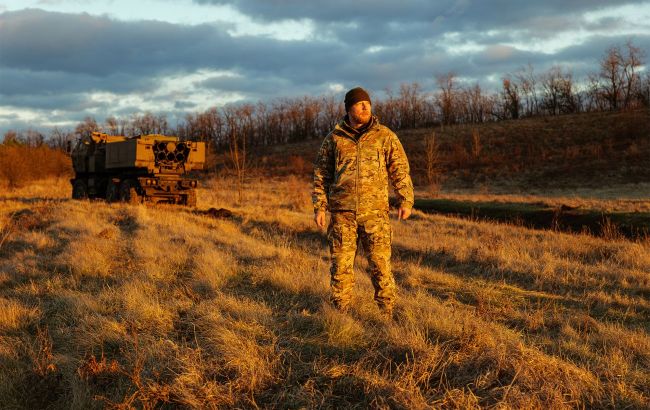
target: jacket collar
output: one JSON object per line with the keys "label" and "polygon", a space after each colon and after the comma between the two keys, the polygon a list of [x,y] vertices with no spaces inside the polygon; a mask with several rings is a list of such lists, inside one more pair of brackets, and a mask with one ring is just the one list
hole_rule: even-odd
{"label": "jacket collar", "polygon": [[366,133],[380,124],[376,116],[372,115],[370,121],[365,125],[359,129],[355,129],[350,126],[347,115],[334,127],[333,133],[336,135],[351,138],[357,141]]}

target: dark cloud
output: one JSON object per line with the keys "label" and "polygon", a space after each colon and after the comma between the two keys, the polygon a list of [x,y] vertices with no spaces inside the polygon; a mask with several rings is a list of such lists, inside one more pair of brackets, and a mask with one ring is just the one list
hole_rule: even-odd
{"label": "dark cloud", "polygon": [[174,104],[174,108],[178,110],[184,110],[193,109],[197,106],[194,102],[190,101],[176,101]]}
{"label": "dark cloud", "polygon": [[187,64],[186,58],[210,49],[208,41],[222,40],[227,37],[224,33],[207,25],[190,27],[156,21],[134,22],[122,22],[103,17],[91,16],[87,14],[66,14],[32,9],[0,14],[0,64],[4,67],[45,71],[60,71],[104,76],[122,72],[134,74],[158,73],[195,63],[196,56]]}
{"label": "dark cloud", "polygon": [[9,96],[25,94],[43,96],[65,93],[76,93],[92,91],[108,91],[120,94],[135,91],[150,91],[160,84],[158,78],[123,72],[109,74],[105,76],[98,76],[82,73],[59,71],[34,71],[38,67],[33,67],[29,69],[3,68],[0,64],[0,95]]}
{"label": "dark cloud", "polygon": [[296,87],[290,78],[286,78],[268,75],[263,77],[249,76],[251,77],[241,76],[225,76],[214,76],[205,80],[201,81],[196,84],[197,87],[210,89],[216,92],[235,93],[240,93],[249,96],[269,96],[276,95],[284,90],[286,94],[292,94],[296,91]]}
{"label": "dark cloud", "polygon": [[[487,78],[500,78],[530,63],[540,73],[555,64],[567,65],[578,77],[597,70],[597,62],[608,46],[625,42],[627,38],[599,35],[552,54],[520,50],[511,45],[556,37],[568,30],[596,30],[601,33],[629,28],[629,22],[619,17],[608,17],[588,22],[581,17],[583,12],[605,7],[641,3],[636,1],[621,2],[598,0],[528,2],[461,0],[406,0],[401,2],[351,1],[333,0],[329,2],[240,0],[232,2],[217,0],[194,0],[198,3],[230,4],[259,22],[310,19],[314,27],[313,37],[297,41],[284,41],[264,36],[234,36],[229,34],[233,24],[203,24],[194,26],[153,21],[120,21],[104,16],[48,12],[32,9],[0,14],[0,107],[31,110],[42,115],[43,123],[80,119],[92,112],[99,120],[108,115],[125,116],[142,111],[134,105],[100,103],[89,97],[92,92],[108,92],[117,97],[135,94],[150,103],[166,102],[177,111],[169,112],[170,118],[182,118],[183,113],[204,108],[192,96],[192,92],[206,92],[216,100],[225,95],[239,95],[249,102],[284,97],[327,94],[332,84],[341,84],[345,88],[362,85],[380,96],[386,87],[397,89],[401,83],[419,82],[425,91],[435,89],[435,75],[452,72],[471,81],[487,82]],[[193,89],[168,95],[164,94],[165,79],[195,74],[200,71],[229,71],[236,76],[216,75],[187,86]],[[633,42],[645,50],[650,50],[649,36],[635,36]],[[20,121],[0,117],[0,132]],[[475,48],[464,48],[470,42]]]}
{"label": "dark cloud", "polygon": [[292,42],[247,36],[233,37],[227,33],[227,27],[208,25],[191,26],[177,25],[155,21],[135,22],[122,22],[103,17],[90,16],[86,14],[68,14],[47,12],[40,10],[25,10],[0,14],[0,67],[38,71],[62,72],[103,77],[125,73],[144,78],[187,70],[194,71],[198,69],[238,69],[272,71],[280,72],[296,68],[296,62],[308,66],[321,65],[330,59],[342,57],[341,52],[331,44],[322,43]]}
{"label": "dark cloud", "polygon": [[510,0],[440,0],[434,1],[424,0],[385,1],[379,2],[372,0],[332,0],[325,2],[318,2],[298,0],[193,0],[199,4],[231,5],[247,15],[262,21],[273,21],[309,19],[321,23],[355,23],[359,29],[364,22],[387,23],[394,22],[412,24],[418,22],[425,22],[434,26],[453,26],[457,30],[472,30],[498,26],[523,25],[524,22],[547,16],[554,18],[628,4],[644,4],[647,0],[553,0],[520,2],[514,3]]}
{"label": "dark cloud", "polygon": [[93,109],[104,106],[104,104],[94,101],[88,97],[88,94],[56,94],[46,97],[39,95],[28,95],[30,94],[21,95],[17,94],[9,96],[3,96],[2,103],[5,105],[20,108],[25,108],[42,110],[71,111],[80,111]]}
{"label": "dark cloud", "polygon": [[583,28],[601,23],[584,21],[582,16],[585,12],[626,5],[645,4],[648,0],[553,0],[520,2],[514,3],[510,0],[485,1],[481,0],[407,0],[399,2],[366,0],[334,0],[326,2],[316,2],[297,0],[193,0],[199,4],[228,4],[260,22],[276,22],[308,19],[315,24],[315,37],[358,47],[377,45],[400,45],[406,42],[420,41],[438,37],[445,33],[452,32],[462,33],[464,37],[473,39],[485,36],[486,32],[498,31],[500,36],[511,42],[525,38],[529,40],[550,38],[568,30]]}

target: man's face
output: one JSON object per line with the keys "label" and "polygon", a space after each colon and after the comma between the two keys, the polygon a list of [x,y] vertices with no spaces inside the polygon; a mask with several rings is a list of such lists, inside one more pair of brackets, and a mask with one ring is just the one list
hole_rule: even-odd
{"label": "man's face", "polygon": [[356,103],[349,108],[348,114],[350,118],[351,122],[358,124],[366,124],[370,120],[371,116],[371,105],[369,101],[361,101]]}

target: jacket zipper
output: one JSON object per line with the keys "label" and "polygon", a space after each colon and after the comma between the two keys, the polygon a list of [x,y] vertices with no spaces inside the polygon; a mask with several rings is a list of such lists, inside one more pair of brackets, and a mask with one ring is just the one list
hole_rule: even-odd
{"label": "jacket zipper", "polygon": [[346,137],[353,141],[356,145],[356,159],[357,173],[356,171],[357,176],[355,180],[356,201],[355,202],[355,215],[358,214],[359,204],[360,200],[359,191],[358,187],[360,178],[360,144],[361,138],[365,136],[370,130],[369,128],[364,134],[360,135],[358,139],[352,137],[346,133]]}
{"label": "jacket zipper", "polygon": [[357,159],[357,177],[355,182],[356,192],[357,199],[355,207],[355,214],[358,214],[359,203],[360,201],[359,191],[358,187],[360,178],[360,141],[357,141],[356,146],[357,150],[356,157],[357,155],[356,161]]}

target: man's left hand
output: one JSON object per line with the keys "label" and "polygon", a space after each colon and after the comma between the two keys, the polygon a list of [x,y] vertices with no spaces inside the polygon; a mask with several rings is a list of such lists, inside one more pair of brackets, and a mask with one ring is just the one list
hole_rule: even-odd
{"label": "man's left hand", "polygon": [[411,208],[400,207],[398,211],[398,220],[406,220],[411,214]]}

